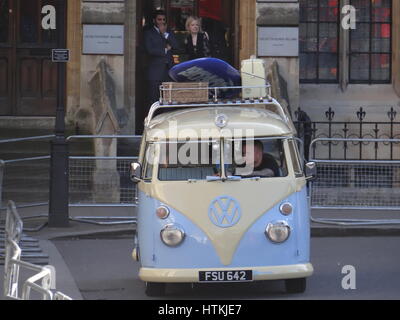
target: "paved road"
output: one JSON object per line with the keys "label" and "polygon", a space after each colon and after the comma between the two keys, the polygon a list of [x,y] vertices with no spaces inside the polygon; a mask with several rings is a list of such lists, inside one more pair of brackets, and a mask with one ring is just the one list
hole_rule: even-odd
{"label": "paved road", "polygon": [[[367,237],[361,238],[347,237],[345,238],[312,238],[311,249],[315,273],[308,281],[307,291],[303,294],[297,295],[287,295],[284,290],[283,281],[278,281],[244,284],[204,285],[191,288],[187,285],[169,285],[166,298],[171,300],[198,299],[371,299],[400,299],[400,237]],[[144,284],[137,278],[138,264],[131,259],[132,240],[127,237],[113,239],[94,239],[54,240],[53,242],[63,257],[79,288],[84,299],[93,300],[103,299],[108,300],[125,300],[148,299],[144,293]],[[342,268],[347,265],[355,266],[356,274],[356,289],[343,290],[342,285],[342,279],[346,276],[342,272]]]}

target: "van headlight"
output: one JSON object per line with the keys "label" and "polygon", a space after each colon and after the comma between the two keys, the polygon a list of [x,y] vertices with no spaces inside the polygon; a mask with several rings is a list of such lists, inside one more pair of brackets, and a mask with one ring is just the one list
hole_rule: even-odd
{"label": "van headlight", "polygon": [[266,228],[265,233],[268,239],[273,242],[276,243],[281,243],[285,241],[289,238],[291,230],[290,226],[284,221],[276,221],[278,222],[269,223]]}
{"label": "van headlight", "polygon": [[168,246],[173,247],[180,245],[183,241],[185,237],[185,233],[184,233],[183,229],[175,225],[167,225],[162,229],[160,234],[162,242]]}

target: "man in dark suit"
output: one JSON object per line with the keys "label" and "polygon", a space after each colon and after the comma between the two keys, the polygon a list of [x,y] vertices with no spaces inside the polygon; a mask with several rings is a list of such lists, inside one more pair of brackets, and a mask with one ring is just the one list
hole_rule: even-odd
{"label": "man in dark suit", "polygon": [[178,44],[173,32],[168,29],[166,21],[166,15],[164,11],[159,10],[154,13],[153,20],[154,25],[146,30],[144,33],[144,44],[145,50],[148,56],[148,67],[146,76],[148,83],[149,104],[148,109],[155,102],[159,100],[160,97],[159,88],[163,81],[172,81],[168,75],[169,69],[174,65],[172,51],[178,49]]}

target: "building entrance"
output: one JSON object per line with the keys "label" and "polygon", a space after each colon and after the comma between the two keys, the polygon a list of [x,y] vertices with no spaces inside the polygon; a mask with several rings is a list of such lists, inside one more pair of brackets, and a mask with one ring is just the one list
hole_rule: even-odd
{"label": "building entrance", "polygon": [[179,43],[180,49],[174,52],[174,62],[178,63],[186,61],[188,57],[184,50],[185,46],[185,40],[188,34],[185,27],[186,19],[190,16],[196,16],[202,18],[202,29],[206,31],[210,38],[211,56],[225,61],[238,68],[238,44],[237,37],[238,33],[237,26],[237,11],[238,0],[138,0],[137,5],[137,19],[138,23],[137,46],[136,107],[136,123],[137,133],[141,133],[143,129],[143,119],[147,116],[142,108],[146,103],[146,83],[145,79],[146,69],[146,53],[143,47],[143,30],[152,25],[152,16],[154,11],[158,9],[164,10],[167,15],[167,20],[169,28],[174,32],[175,36]]}
{"label": "building entrance", "polygon": [[23,116],[51,116],[55,115],[57,95],[57,65],[51,61],[51,49],[57,47],[57,32],[65,32],[65,26],[56,26],[56,10],[62,10],[63,1],[53,0],[0,0],[0,115]]}

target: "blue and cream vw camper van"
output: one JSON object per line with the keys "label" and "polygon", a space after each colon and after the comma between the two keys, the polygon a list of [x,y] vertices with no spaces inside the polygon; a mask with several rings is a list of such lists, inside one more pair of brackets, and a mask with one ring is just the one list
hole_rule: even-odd
{"label": "blue and cream vw camper van", "polygon": [[139,278],[146,283],[146,293],[150,296],[163,295],[168,283],[211,283],[244,282],[283,279],[288,292],[303,292],[306,287],[306,278],[314,273],[310,259],[310,213],[307,198],[307,180],[313,176],[313,163],[304,164],[298,146],[295,129],[288,113],[270,94],[266,85],[266,97],[254,99],[218,100],[196,103],[166,103],[158,102],[153,105],[146,120],[138,163],[132,164],[132,179],[137,182],[138,194],[138,217],[133,258],[140,263]]}

